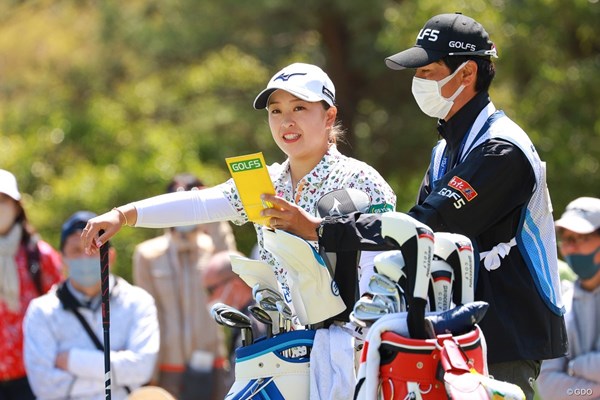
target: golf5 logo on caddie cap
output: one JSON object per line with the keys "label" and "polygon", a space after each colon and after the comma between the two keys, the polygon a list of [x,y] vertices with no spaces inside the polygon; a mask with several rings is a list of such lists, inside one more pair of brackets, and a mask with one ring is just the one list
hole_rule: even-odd
{"label": "golf5 logo on caddie cap", "polygon": [[431,18],[419,32],[417,36],[415,45],[411,48],[386,58],[386,65],[391,69],[419,68],[439,60],[447,56],[466,55],[484,57],[497,57],[496,49],[488,34],[480,23],[469,17],[458,13],[454,14],[441,14]]}

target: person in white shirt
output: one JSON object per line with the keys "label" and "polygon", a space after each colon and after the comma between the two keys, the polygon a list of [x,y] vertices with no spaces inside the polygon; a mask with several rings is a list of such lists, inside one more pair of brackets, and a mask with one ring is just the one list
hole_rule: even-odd
{"label": "person in white shirt", "polygon": [[578,397],[588,399],[600,399],[600,198],[580,197],[569,203],[563,215],[555,223],[559,240],[559,249],[565,260],[577,277],[574,283],[568,282],[570,287],[566,289],[564,296],[567,311],[565,315],[569,345],[568,356],[543,361],[537,384],[538,392],[543,400],[566,400]]}
{"label": "person in white shirt", "polygon": [[[47,294],[32,301],[27,310],[23,324],[25,340],[24,349],[25,364],[33,391],[39,400],[61,399],[96,400],[105,399],[105,383],[100,265],[100,258],[85,255],[81,238],[81,231],[89,219],[96,215],[90,212],[80,211],[72,215],[62,226],[60,248],[69,277]],[[126,399],[130,392],[148,382],[151,378],[159,348],[159,329],[154,299],[145,291],[112,274],[109,277],[110,296],[109,300],[110,322],[111,395],[114,400]],[[115,252],[112,247],[109,251],[110,265],[115,259]],[[88,325],[91,331],[87,333],[84,323]],[[77,313],[82,317],[82,321],[78,320]]]}

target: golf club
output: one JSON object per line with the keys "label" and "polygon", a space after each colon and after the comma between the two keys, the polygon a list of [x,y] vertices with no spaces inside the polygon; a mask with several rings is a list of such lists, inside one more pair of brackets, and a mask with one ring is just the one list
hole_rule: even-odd
{"label": "golf club", "polygon": [[242,345],[246,346],[253,343],[253,338],[252,325],[251,321],[249,317],[233,307],[227,308],[221,308],[217,310],[217,313],[224,325],[234,328],[238,328],[241,329],[242,335]]}
{"label": "golf club", "polygon": [[[110,349],[110,325],[109,286],[109,251],[110,245],[107,240],[100,248],[101,284],[101,302],[102,314],[104,349],[104,360],[105,382],[105,400],[111,400],[111,372]],[[99,235],[104,234],[104,230],[100,230]]]}
{"label": "golf club", "polygon": [[273,335],[273,322],[271,317],[267,311],[256,305],[248,306],[248,310],[256,320],[266,325],[267,326],[267,330],[266,334],[267,338],[271,338]]}

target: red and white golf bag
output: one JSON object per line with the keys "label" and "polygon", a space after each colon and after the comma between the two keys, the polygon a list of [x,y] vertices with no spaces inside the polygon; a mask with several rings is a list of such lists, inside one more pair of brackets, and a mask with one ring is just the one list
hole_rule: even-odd
{"label": "red and white golf bag", "polygon": [[[398,399],[403,400],[456,400],[525,399],[523,391],[516,385],[494,380],[488,376],[486,347],[483,333],[477,324],[487,309],[487,303],[472,301],[472,278],[473,264],[470,260],[472,251],[465,237],[448,234],[434,235],[428,227],[405,214],[392,212],[382,215],[382,235],[395,241],[399,245],[404,257],[407,282],[405,290],[408,300],[408,312],[388,314],[378,319],[369,329],[362,352],[354,400]],[[459,279],[448,280],[456,286],[460,284],[462,296],[453,296],[457,306],[444,312],[426,313],[428,292],[431,281],[431,265],[435,254],[441,260],[448,263]],[[443,246],[435,249],[437,238]],[[464,263],[460,253],[464,248],[465,252]],[[457,262],[452,262],[452,254],[456,255]]]}

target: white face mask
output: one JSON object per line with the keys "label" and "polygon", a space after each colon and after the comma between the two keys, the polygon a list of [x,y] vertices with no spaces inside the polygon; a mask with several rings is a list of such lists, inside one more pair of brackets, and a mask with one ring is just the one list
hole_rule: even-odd
{"label": "white face mask", "polygon": [[461,85],[450,98],[443,97],[441,93],[442,87],[447,83],[466,65],[468,61],[466,61],[457,68],[454,73],[438,81],[425,79],[414,77],[412,85],[412,92],[415,99],[421,110],[428,116],[442,119],[446,117],[450,110],[456,97],[462,92],[465,86]]}
{"label": "white face mask", "polygon": [[69,276],[71,280],[86,288],[95,286],[101,280],[100,267],[100,260],[96,257],[92,258],[88,257],[82,258],[64,258],[64,261],[67,265],[69,269]]}

